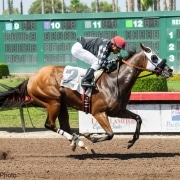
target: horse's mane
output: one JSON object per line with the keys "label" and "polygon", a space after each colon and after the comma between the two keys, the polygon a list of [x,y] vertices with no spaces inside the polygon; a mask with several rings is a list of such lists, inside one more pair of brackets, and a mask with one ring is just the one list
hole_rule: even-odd
{"label": "horse's mane", "polygon": [[124,60],[128,60],[130,58],[136,53],[137,53],[136,49],[134,48],[132,49],[127,50],[127,56],[126,54],[123,58]]}

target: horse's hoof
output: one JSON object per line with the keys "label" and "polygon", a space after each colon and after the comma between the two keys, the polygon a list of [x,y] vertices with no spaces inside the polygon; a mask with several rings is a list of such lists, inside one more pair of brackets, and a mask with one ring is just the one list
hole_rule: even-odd
{"label": "horse's hoof", "polygon": [[88,138],[90,139],[92,143],[96,143],[97,142],[97,138],[93,137]]}
{"label": "horse's hoof", "polygon": [[128,144],[127,149],[130,149],[133,145],[134,144]]}
{"label": "horse's hoof", "polygon": [[129,140],[128,143],[127,149],[128,147],[128,149],[132,147],[136,141],[137,140]]}
{"label": "horse's hoof", "polygon": [[94,154],[96,154],[96,152],[92,149],[91,148],[91,153]]}
{"label": "horse's hoof", "polygon": [[85,148],[85,145],[83,141],[81,140],[80,139],[78,143],[77,143],[80,148]]}
{"label": "horse's hoof", "polygon": [[91,134],[87,132],[88,133],[83,133],[82,135],[86,138],[90,137]]}
{"label": "horse's hoof", "polygon": [[85,146],[80,148],[86,150],[87,150],[88,153],[89,148]]}
{"label": "horse's hoof", "polygon": [[73,146],[72,149],[73,153],[76,149],[76,146]]}
{"label": "horse's hoof", "polygon": [[86,149],[88,154],[96,154],[96,153],[93,149],[89,148]]}
{"label": "horse's hoof", "polygon": [[70,145],[73,152],[74,151],[76,150],[76,144],[73,140]]}
{"label": "horse's hoof", "polygon": [[133,140],[129,140],[128,143],[133,143]]}

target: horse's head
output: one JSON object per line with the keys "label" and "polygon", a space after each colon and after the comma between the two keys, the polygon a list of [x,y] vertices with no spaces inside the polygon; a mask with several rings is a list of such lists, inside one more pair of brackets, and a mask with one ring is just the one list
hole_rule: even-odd
{"label": "horse's head", "polygon": [[149,70],[157,70],[157,71],[156,75],[159,76],[159,75],[165,78],[168,78],[172,76],[172,74],[173,70],[165,63],[167,62],[166,59],[162,59],[157,56],[150,48],[145,46],[141,43],[140,44],[141,48],[143,51],[148,60],[146,68]]}

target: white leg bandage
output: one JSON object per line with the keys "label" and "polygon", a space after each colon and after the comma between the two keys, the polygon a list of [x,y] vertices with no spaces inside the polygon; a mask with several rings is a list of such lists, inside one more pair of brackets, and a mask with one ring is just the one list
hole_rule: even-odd
{"label": "white leg bandage", "polygon": [[60,134],[65,137],[69,140],[72,140],[73,136],[70,134],[64,131],[64,130],[59,129],[58,128],[57,133]]}

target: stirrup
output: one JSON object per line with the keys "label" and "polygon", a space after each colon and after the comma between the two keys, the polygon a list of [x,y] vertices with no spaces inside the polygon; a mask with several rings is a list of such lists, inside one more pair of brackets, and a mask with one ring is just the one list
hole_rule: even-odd
{"label": "stirrup", "polygon": [[93,82],[90,83],[85,81],[86,82],[82,82],[81,85],[82,87],[93,88],[95,87],[95,83]]}

